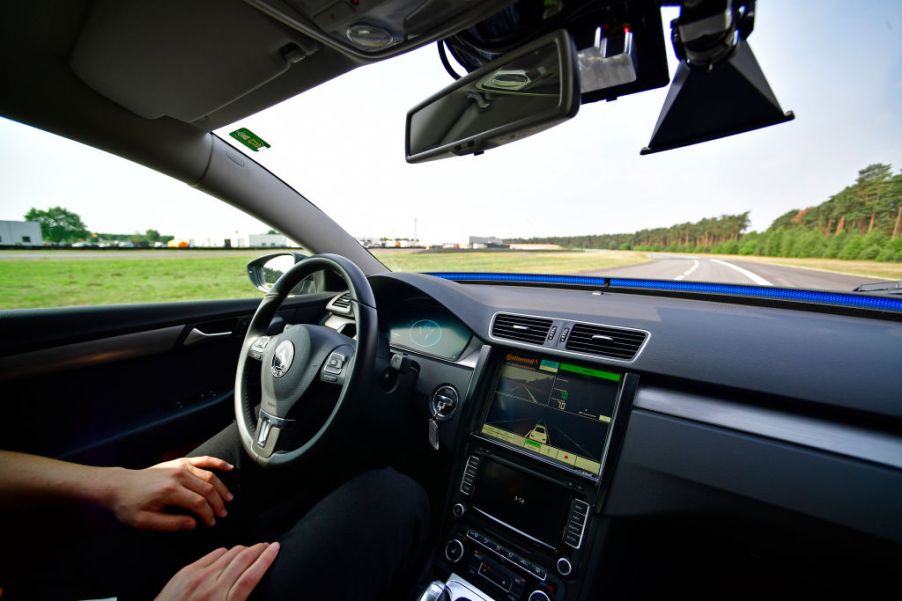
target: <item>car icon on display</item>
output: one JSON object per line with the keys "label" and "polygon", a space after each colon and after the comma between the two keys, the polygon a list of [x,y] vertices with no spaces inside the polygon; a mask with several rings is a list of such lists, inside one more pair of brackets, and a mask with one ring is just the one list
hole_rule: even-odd
{"label": "car icon on display", "polygon": [[528,440],[529,439],[543,444],[547,444],[548,440],[547,429],[544,424],[537,424],[527,435]]}

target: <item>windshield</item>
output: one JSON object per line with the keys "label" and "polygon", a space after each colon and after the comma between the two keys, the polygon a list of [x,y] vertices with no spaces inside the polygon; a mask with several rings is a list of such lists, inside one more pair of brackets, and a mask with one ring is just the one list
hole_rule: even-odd
{"label": "windshield", "polygon": [[[648,144],[669,88],[665,87],[581,106],[576,117],[540,133],[480,154],[409,165],[405,159],[405,121],[408,111],[452,83],[433,45],[352,71],[214,133],[276,174],[330,216],[386,266],[394,271],[567,275],[676,283],[697,282],[840,292],[899,294],[902,269],[902,118],[898,101],[902,87],[902,4],[890,1],[860,4],[812,2],[761,2],[749,43],[781,106],[796,113],[794,121],[643,157],[638,152]],[[247,262],[275,249],[296,249],[306,241],[286,238],[276,223],[264,224],[207,195],[127,160],[9,121],[0,121],[0,131],[10,143],[2,148],[5,193],[0,220],[0,306],[6,308],[248,297]],[[678,63],[667,39],[670,77]],[[679,14],[672,8],[661,11],[665,25]],[[505,77],[524,76],[508,68]]]}
{"label": "windshield", "polygon": [[[897,2],[858,5],[774,2],[761,5],[751,46],[783,106],[797,113],[793,122],[655,155],[642,156],[668,88],[582,106],[576,118],[550,130],[484,154],[411,165],[403,157],[405,112],[451,82],[432,45],[395,59],[364,67],[219,131],[219,135],[250,154],[324,210],[392,270],[439,272],[503,272],[599,275],[849,291],[863,283],[902,279],[902,239],[900,229],[902,122],[898,104],[902,83],[902,45],[898,39],[902,9]],[[253,153],[228,135],[245,126],[272,146]],[[836,35],[839,21],[847,31],[868,31],[868,36]],[[677,65],[669,52],[671,76]],[[665,23],[677,13],[664,12]]]}

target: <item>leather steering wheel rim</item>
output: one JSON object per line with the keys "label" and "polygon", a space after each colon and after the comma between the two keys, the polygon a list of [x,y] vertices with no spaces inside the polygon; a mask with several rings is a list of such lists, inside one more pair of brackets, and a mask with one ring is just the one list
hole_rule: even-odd
{"label": "leather steering wheel rim", "polygon": [[[267,468],[293,464],[311,451],[323,438],[341,413],[358,393],[362,384],[372,380],[377,345],[378,325],[375,297],[364,273],[347,258],[333,254],[320,254],[303,259],[282,275],[262,300],[250,323],[241,350],[236,371],[234,403],[235,417],[244,449],[256,463]],[[357,342],[326,327],[303,324],[288,327],[280,334],[267,336],[268,327],[290,292],[306,276],[323,269],[331,270],[339,275],[347,285],[357,329]],[[335,353],[348,354],[349,347],[353,349],[344,364],[340,392],[330,415],[312,437],[295,449],[276,450],[280,431],[292,426],[286,414],[300,401],[313,373],[322,378],[326,378],[325,365],[318,365],[325,353],[330,360]],[[300,361],[310,361],[290,375],[298,382],[296,386],[287,386],[289,395],[301,389],[299,397],[282,401],[276,391],[269,400],[267,390],[279,391],[283,383],[275,381],[284,361],[275,355],[277,348],[292,346],[285,372],[292,372],[294,352],[298,347]],[[256,412],[248,393],[248,380],[253,359],[260,359],[261,395],[260,412]]]}

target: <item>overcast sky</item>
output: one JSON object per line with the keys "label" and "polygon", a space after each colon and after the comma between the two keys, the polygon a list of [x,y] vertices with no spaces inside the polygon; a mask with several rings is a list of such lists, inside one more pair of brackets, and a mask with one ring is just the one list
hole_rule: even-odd
{"label": "overcast sky", "polygon": [[[667,88],[583,106],[574,120],[522,141],[475,156],[408,166],[403,157],[405,111],[450,83],[433,45],[392,60],[359,69],[220,131],[221,135],[246,126],[269,142],[273,148],[251,154],[357,236],[412,236],[416,217],[419,237],[426,242],[465,241],[468,235],[533,236],[624,232],[750,210],[753,229],[762,229],[786,210],[818,204],[854,180],[857,170],[872,162],[888,162],[902,168],[902,2],[788,1],[760,1],[751,45],[781,105],[797,114],[794,122],[644,158],[637,153],[648,142]],[[79,213],[92,231],[127,233],[153,228],[182,237],[221,239],[232,234],[266,231],[265,225],[183,184],[119,158],[1,119],[3,190],[0,219],[21,219],[28,208],[62,205]]]}

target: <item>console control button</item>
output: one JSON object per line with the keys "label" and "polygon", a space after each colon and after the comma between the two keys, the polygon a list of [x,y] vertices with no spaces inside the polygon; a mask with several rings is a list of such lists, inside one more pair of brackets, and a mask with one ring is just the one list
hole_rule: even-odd
{"label": "console control button", "polygon": [[463,516],[466,511],[466,506],[461,503],[456,503],[452,509],[452,514],[455,518],[459,518]]}
{"label": "console control button", "polygon": [[475,478],[480,460],[479,456],[471,455],[467,461],[461,482],[460,489],[465,495],[471,495],[473,491],[474,487]]}
{"label": "console control button", "polygon": [[[518,555],[491,538],[471,528],[467,530],[467,538],[476,542],[511,564],[529,572],[540,580],[544,581],[547,577],[547,570],[541,566],[534,563]],[[478,551],[474,551],[474,557],[482,556]]]}
{"label": "console control button", "polygon": [[571,562],[565,557],[560,557],[556,563],[556,568],[559,574],[566,577],[570,575],[573,570]]}
{"label": "console control button", "polygon": [[462,558],[464,554],[464,545],[459,539],[451,539],[446,543],[444,551],[445,558],[452,563],[458,563]]}

